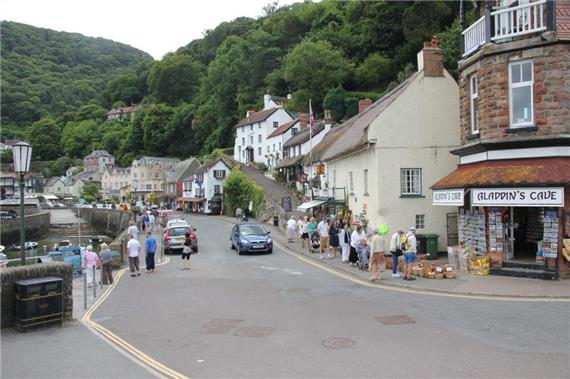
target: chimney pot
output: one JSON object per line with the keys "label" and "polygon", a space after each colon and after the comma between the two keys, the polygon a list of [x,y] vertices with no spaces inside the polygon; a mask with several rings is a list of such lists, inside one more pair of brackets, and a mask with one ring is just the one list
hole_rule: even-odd
{"label": "chimney pot", "polygon": [[361,113],[369,107],[373,103],[371,99],[367,98],[366,99],[360,100],[359,103],[359,113]]}
{"label": "chimney pot", "polygon": [[442,50],[438,46],[438,40],[435,36],[429,41],[424,41],[424,47],[418,54],[418,72],[423,71],[425,77],[443,77],[443,54]]}

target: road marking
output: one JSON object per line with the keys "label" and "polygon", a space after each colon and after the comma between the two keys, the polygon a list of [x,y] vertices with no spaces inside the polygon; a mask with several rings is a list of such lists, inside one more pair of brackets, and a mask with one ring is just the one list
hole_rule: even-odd
{"label": "road marking", "polygon": [[570,302],[570,298],[547,298],[527,297],[505,296],[465,294],[442,292],[427,289],[427,290],[407,288],[385,285],[371,282],[364,279],[354,277],[353,275],[342,272],[339,269],[333,268],[325,264],[306,257],[275,240],[273,243],[286,253],[295,257],[322,270],[341,278],[366,287],[373,288],[380,288],[390,291],[414,294],[465,299],[485,300],[500,301],[525,302],[559,302],[566,303]]}
{"label": "road marking", "polygon": [[[127,342],[96,322],[91,319],[92,315],[97,308],[103,303],[118,284],[120,280],[129,269],[125,268],[119,271],[115,278],[114,282],[107,290],[88,310],[81,319],[81,322],[96,335],[100,337],[106,342],[110,344],[118,350],[151,372],[162,377],[178,379],[187,379],[186,376],[164,365]],[[163,261],[155,266],[161,266],[170,263],[170,257],[165,257]]]}

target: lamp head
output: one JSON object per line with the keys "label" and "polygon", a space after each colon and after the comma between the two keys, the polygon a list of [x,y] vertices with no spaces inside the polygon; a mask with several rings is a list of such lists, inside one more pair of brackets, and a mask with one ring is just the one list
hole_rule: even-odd
{"label": "lamp head", "polygon": [[25,142],[18,142],[12,145],[12,149],[14,166],[14,172],[20,175],[23,175],[29,172],[31,160],[32,150],[32,146]]}

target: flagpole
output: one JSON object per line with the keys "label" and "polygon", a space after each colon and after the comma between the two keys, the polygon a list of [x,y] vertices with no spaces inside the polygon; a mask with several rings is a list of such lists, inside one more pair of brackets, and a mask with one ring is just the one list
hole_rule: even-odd
{"label": "flagpole", "polygon": [[310,144],[309,157],[310,155],[309,164],[309,171],[310,169],[309,176],[310,200],[314,199],[313,198],[312,194],[313,194],[311,181],[312,177],[312,164],[313,166],[312,157],[312,139],[313,117],[311,99],[309,101],[309,128],[310,140]]}

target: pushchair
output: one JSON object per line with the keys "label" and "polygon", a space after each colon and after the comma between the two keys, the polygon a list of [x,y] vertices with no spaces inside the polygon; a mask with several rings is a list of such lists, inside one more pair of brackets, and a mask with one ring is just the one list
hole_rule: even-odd
{"label": "pushchair", "polygon": [[320,250],[320,237],[318,233],[319,232],[314,232],[310,237],[310,252],[313,253],[318,253]]}
{"label": "pushchair", "polygon": [[[364,249],[359,252],[361,253],[356,253],[356,248],[355,251],[356,255],[356,259],[355,266],[360,270],[367,270],[368,268],[368,264],[370,257],[370,252],[368,246]],[[363,256],[365,253],[367,258],[366,261],[368,263],[364,263]]]}

